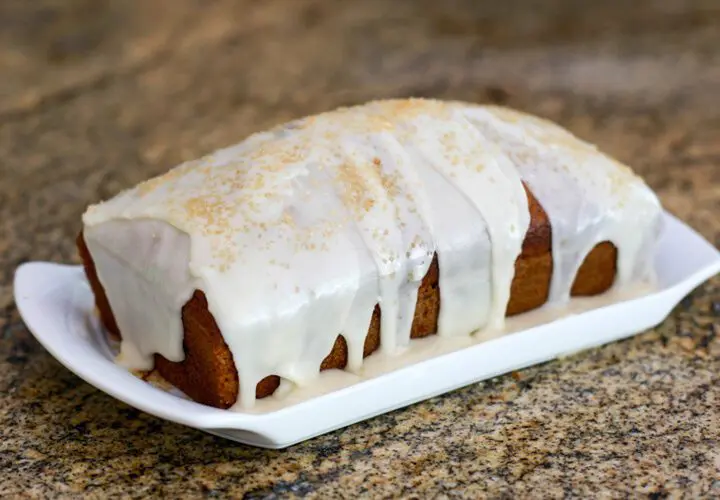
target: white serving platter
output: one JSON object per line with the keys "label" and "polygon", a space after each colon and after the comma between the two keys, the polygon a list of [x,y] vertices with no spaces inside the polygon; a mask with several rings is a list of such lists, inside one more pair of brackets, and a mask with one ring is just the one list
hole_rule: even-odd
{"label": "white serving platter", "polygon": [[80,267],[38,262],[26,263],[19,267],[15,276],[15,299],[24,321],[41,344],[62,364],[89,383],[114,397],[147,413],[239,442],[266,448],[282,448],[352,424],[482,380],[630,336],[661,323],[676,304],[694,288],[720,271],[720,252],[689,227],[666,212],[664,230],[655,260],[659,283],[652,292],[633,297],[609,297],[603,303],[578,301],[573,313],[548,323],[531,326],[544,319],[542,313],[523,315],[509,322],[508,333],[492,338],[470,340],[454,345],[445,343],[438,351],[437,340],[421,341],[407,352],[407,366],[391,370],[379,360],[364,378],[335,373],[337,389],[324,393],[306,394],[289,405],[272,397],[253,412],[243,413],[209,407],[190,401],[176,390],[166,390],[137,378],[113,362],[113,347],[93,315],[93,297]]}

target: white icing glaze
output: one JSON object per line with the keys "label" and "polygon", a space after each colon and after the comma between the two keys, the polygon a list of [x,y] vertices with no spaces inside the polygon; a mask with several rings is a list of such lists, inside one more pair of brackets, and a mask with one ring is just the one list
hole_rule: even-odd
{"label": "white icing glaze", "polygon": [[192,295],[195,285],[188,269],[189,251],[189,237],[163,221],[151,219],[134,220],[112,220],[89,228],[83,235],[98,271],[102,274],[102,281],[119,328],[125,339],[122,343],[118,362],[131,369],[147,370],[152,368],[153,361],[149,353],[161,353],[170,361],[182,361],[184,357],[182,338],[177,332],[182,330],[182,319],[179,311]]}
{"label": "white icing glaze", "polygon": [[659,204],[653,193],[627,167],[616,162],[601,153],[593,146],[579,140],[552,123],[502,108],[474,108],[468,112],[470,120],[492,140],[499,144],[505,154],[510,157],[523,178],[548,215],[552,229],[552,250],[554,271],[551,283],[549,303],[562,306],[569,300],[571,288],[577,271],[587,255],[598,242],[610,241],[623,248],[618,257],[618,269],[614,287],[621,287],[633,280],[646,279],[653,268],[643,265],[651,260],[640,258],[650,254],[640,252],[655,238],[654,221],[658,220]]}
{"label": "white icing glaze", "polygon": [[313,384],[339,333],[348,341],[348,371],[361,373],[365,338],[375,304],[381,307],[381,353],[393,357],[407,348],[419,286],[437,252],[440,274],[439,338],[502,331],[516,261],[530,221],[523,179],[548,213],[551,225],[554,267],[549,305],[563,305],[568,299],[574,277],[585,256],[599,241],[612,241],[618,248],[617,288],[651,278],[650,256],[657,233],[661,205],[644,183],[628,169],[550,122],[506,109],[432,100],[394,100],[374,102],[302,119],[252,136],[239,144],[183,165],[89,209],[84,216],[85,238],[123,336],[121,360],[128,368],[149,369],[154,352],[174,361],[183,359],[181,309],[195,290],[201,290],[233,356],[240,382],[239,407],[253,406],[257,382],[271,374],[302,387]]}

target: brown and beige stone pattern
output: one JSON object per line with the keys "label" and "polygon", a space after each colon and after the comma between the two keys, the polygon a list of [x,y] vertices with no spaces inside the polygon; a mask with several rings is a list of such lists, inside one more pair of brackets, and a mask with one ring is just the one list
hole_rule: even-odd
{"label": "brown and beige stone pattern", "polygon": [[418,1],[222,0],[7,0],[0,3],[0,497],[200,496],[349,498],[426,497],[510,498],[605,497],[720,497],[720,278],[714,278],[691,294],[660,327],[628,340],[466,388],[281,451],[256,450],[160,420],[118,402],[78,379],[49,356],[23,327],[12,299],[11,279],[17,265],[28,260],[77,262],[72,241],[84,206],[180,162],[234,142],[250,132],[301,115],[378,97],[416,95],[498,102],[547,116],[634,166],[657,191],[666,207],[720,247],[720,4],[716,1],[652,0],[453,2]]}

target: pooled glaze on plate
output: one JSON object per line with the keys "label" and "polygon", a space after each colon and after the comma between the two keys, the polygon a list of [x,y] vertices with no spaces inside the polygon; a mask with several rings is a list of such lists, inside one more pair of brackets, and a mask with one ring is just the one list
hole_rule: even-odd
{"label": "pooled glaze on plate", "polygon": [[381,355],[395,356],[407,348],[418,287],[437,251],[440,273],[439,337],[485,334],[502,330],[514,269],[530,219],[522,181],[526,182],[547,213],[552,227],[553,273],[548,307],[566,307],[576,270],[597,242],[612,241],[619,250],[614,290],[652,278],[651,262],[662,209],[656,197],[632,171],[550,122],[506,109],[455,102],[410,99],[379,101],[305,118],[250,137],[239,144],[177,168],[89,209],[84,216],[84,236],[123,337],[119,362],[132,369],[150,369],[154,352],[174,362],[183,360],[181,309],[196,289],[201,290],[234,358],[240,382],[239,407],[254,405],[256,383],[272,373],[300,387],[318,382],[319,366],[340,333],[347,339],[350,371],[361,371],[363,345],[375,303],[381,305]]}

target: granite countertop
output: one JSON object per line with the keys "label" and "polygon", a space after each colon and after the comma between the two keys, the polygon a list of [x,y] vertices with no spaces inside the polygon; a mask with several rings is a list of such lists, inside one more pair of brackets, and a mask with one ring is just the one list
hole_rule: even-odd
{"label": "granite countertop", "polygon": [[315,0],[230,1],[164,0],[153,1],[39,0],[0,2],[0,394],[0,496],[151,495],[181,496],[210,494],[268,498],[308,495],[318,497],[426,497],[454,493],[472,497],[637,496],[720,496],[720,278],[714,278],[692,293],[660,327],[628,340],[466,388],[281,451],[253,449],[154,418],[114,400],[65,370],[36,342],[22,324],[12,298],[11,278],[17,265],[30,259],[77,263],[73,240],[84,207],[180,162],[234,142],[250,132],[298,116],[372,98],[404,95],[448,97],[506,104],[549,117],[635,167],[658,193],[666,207],[720,247],[720,4],[712,1],[528,1],[478,2],[473,0],[326,2]]}

